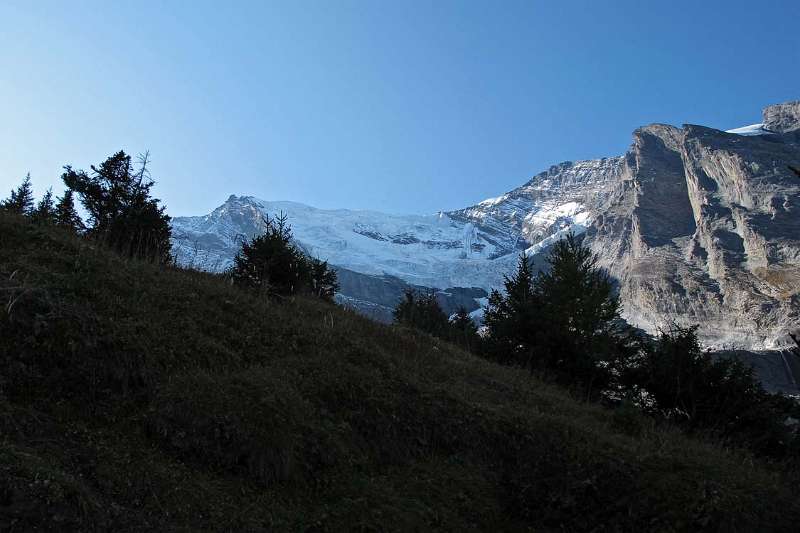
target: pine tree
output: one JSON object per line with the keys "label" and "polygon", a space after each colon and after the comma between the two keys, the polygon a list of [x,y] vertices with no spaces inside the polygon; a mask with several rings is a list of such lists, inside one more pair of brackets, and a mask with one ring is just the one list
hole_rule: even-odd
{"label": "pine tree", "polygon": [[788,416],[794,416],[800,409],[791,399],[778,394],[769,394],[762,387],[752,367],[732,357],[714,357],[709,350],[703,350],[697,338],[697,325],[687,328],[674,325],[668,330],[662,331],[657,341],[645,349],[636,364],[628,366],[623,377],[628,387],[638,392],[637,397],[646,397],[649,403],[642,406],[650,413],[673,421],[693,430],[713,431],[724,438],[734,437],[760,453],[776,456],[783,455],[793,438],[790,428],[784,423]]}
{"label": "pine tree", "polygon": [[12,191],[10,197],[2,204],[4,209],[22,215],[31,215],[34,208],[34,200],[30,174],[28,173],[21,184],[17,189]]}
{"label": "pine tree", "polygon": [[433,292],[422,294],[410,289],[404,292],[403,298],[393,311],[394,323],[415,328],[437,336],[446,337],[449,330],[449,321],[447,316],[441,308]]}
{"label": "pine tree", "polygon": [[552,246],[548,260],[550,270],[534,276],[526,257],[521,257],[515,275],[505,278],[505,293],[492,291],[484,315],[488,335],[485,343],[487,355],[502,363],[514,363],[548,371],[561,381],[568,383],[579,382],[585,386],[589,395],[608,388],[622,361],[630,355],[627,345],[628,339],[622,336],[624,323],[619,316],[619,305],[611,280],[597,265],[597,257],[570,234]]}
{"label": "pine tree", "polygon": [[288,224],[286,215],[281,214],[273,218],[267,216],[263,218],[264,232],[242,243],[241,249],[234,258],[234,264],[231,270],[231,276],[235,284],[257,290],[265,294],[283,296],[302,294],[310,294],[330,302],[338,288],[336,272],[330,268],[327,262],[308,257],[293,244],[291,228]]}
{"label": "pine tree", "polygon": [[72,189],[66,189],[63,195],[59,198],[55,208],[55,223],[59,226],[69,228],[79,232],[82,228],[83,224],[75,208],[73,193]]}
{"label": "pine tree", "polygon": [[310,258],[310,281],[312,294],[324,300],[332,302],[335,294],[339,287],[336,272],[328,265],[327,261],[321,261],[315,258]]}
{"label": "pine tree", "polygon": [[55,208],[53,199],[52,188],[49,188],[40,200],[36,208],[32,213],[32,217],[37,223],[44,224],[51,224],[55,223]]}
{"label": "pine tree", "polygon": [[589,388],[603,388],[609,382],[619,351],[618,340],[616,336],[620,322],[620,305],[611,280],[607,274],[597,266],[597,257],[571,233],[553,245],[548,259],[549,271],[540,274],[535,283],[535,291],[538,295],[541,338],[539,344],[547,359],[546,365],[563,375],[576,378]]}
{"label": "pine tree", "polygon": [[265,230],[262,234],[242,243],[241,249],[234,259],[232,278],[237,285],[250,287],[266,293],[282,295],[291,295],[296,293],[308,274],[306,262],[302,253],[291,243],[292,235],[285,215],[281,214],[272,220],[268,216],[263,219]]}
{"label": "pine tree", "polygon": [[140,158],[139,169],[134,168],[130,156],[121,151],[106,159],[99,167],[91,166],[91,172],[76,171],[67,165],[62,178],[66,186],[77,193],[89,215],[87,235],[105,242],[125,255],[156,260],[164,263],[171,262],[171,234],[170,219],[163,206],[159,206],[159,200],[151,197],[151,188],[155,183],[149,176],[147,154]]}
{"label": "pine tree", "polygon": [[488,333],[486,346],[488,355],[501,363],[516,363],[530,366],[533,371],[534,355],[538,342],[540,325],[537,321],[539,312],[538,297],[535,291],[533,273],[527,258],[524,254],[519,257],[516,272],[510,277],[504,276],[505,295],[494,289],[490,294],[487,306],[484,311],[484,323]]}
{"label": "pine tree", "polygon": [[465,308],[462,305],[450,319],[450,324],[451,340],[468,350],[475,350],[481,338],[478,335],[478,328]]}

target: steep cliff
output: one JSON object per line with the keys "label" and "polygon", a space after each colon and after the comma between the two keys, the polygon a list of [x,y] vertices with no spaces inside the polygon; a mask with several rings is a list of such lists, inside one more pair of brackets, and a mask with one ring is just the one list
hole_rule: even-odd
{"label": "steep cliff", "polygon": [[596,212],[586,237],[606,268],[618,279],[627,318],[650,331],[670,323],[699,324],[704,342],[718,346],[771,347],[785,343],[787,333],[800,324],[800,181],[787,166],[800,164],[800,136],[796,132],[744,136],[689,124],[681,129],[654,124],[636,131],[619,179]]}
{"label": "steep cliff", "polygon": [[258,232],[263,214],[287,213],[298,243],[308,252],[342,269],[341,301],[375,317],[386,319],[394,299],[407,287],[437,288],[446,306],[458,304],[476,310],[487,291],[502,285],[503,276],[512,270],[519,254],[524,252],[540,265],[548,244],[569,231],[582,234],[617,281],[626,318],[651,333],[671,323],[698,324],[704,343],[719,348],[765,349],[788,344],[787,333],[800,326],[800,179],[788,167],[800,167],[800,101],[766,107],[762,123],[727,132],[700,126],[651,125],[635,130],[631,147],[624,156],[557,164],[536,175],[519,188],[463,209],[429,215],[390,215],[372,211],[322,210],[291,202],[271,202],[235,195],[209,215],[174,219],[174,249],[182,263],[218,271],[229,265],[242,237]]}

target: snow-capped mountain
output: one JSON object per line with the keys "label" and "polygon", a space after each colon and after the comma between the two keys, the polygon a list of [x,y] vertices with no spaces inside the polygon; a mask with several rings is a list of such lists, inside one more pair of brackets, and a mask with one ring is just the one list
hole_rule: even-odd
{"label": "snow-capped mountain", "polygon": [[437,288],[445,306],[465,305],[469,310],[477,310],[490,289],[502,287],[503,276],[512,271],[521,251],[542,265],[541,251],[568,231],[582,233],[619,284],[625,317],[650,332],[670,321],[701,324],[701,334],[711,344],[752,349],[782,344],[788,330],[800,326],[800,182],[787,167],[800,167],[800,103],[791,103],[765,108],[763,123],[725,132],[697,126],[674,127],[655,124],[635,131],[633,146],[624,156],[556,164],[516,189],[459,210],[428,215],[393,215],[371,211],[317,209],[298,203],[261,200],[251,196],[233,196],[208,215],[173,219],[174,252],[180,263],[214,271],[227,269],[242,240],[261,231],[263,215],[287,214],[296,242],[309,254],[325,260],[339,269],[341,285],[340,301],[384,320],[406,286]]}

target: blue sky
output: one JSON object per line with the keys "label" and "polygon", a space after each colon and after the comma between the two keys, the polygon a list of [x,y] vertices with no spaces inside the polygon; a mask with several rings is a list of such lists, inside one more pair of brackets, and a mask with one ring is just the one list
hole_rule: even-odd
{"label": "blue sky", "polygon": [[632,129],[651,122],[702,124],[725,129],[758,122],[763,105],[800,98],[800,1],[641,1],[414,2],[410,1],[230,2],[42,2],[3,0],[0,4],[0,195],[4,196],[30,170],[38,194],[51,185],[60,193],[59,170],[66,164],[85,169],[120,149],[135,154],[150,149],[157,193],[173,216],[208,212],[232,194],[250,194],[269,200],[295,200],[319,207],[367,208],[392,212],[426,213],[462,207],[518,186],[534,174],[559,161],[618,155],[628,147]]}

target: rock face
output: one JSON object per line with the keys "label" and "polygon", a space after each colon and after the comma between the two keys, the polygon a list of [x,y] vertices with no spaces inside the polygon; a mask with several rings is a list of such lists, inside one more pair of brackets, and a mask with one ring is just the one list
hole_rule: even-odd
{"label": "rock face", "polygon": [[773,105],[766,107],[763,111],[763,120],[764,126],[767,130],[778,133],[787,133],[800,129],[800,101],[794,101],[781,104]]}
{"label": "rock face", "polygon": [[228,266],[242,238],[258,232],[263,213],[287,212],[298,243],[308,252],[338,267],[343,284],[339,300],[375,317],[385,319],[405,288],[437,288],[441,303],[449,309],[460,304],[476,310],[490,289],[502,287],[503,275],[512,271],[520,253],[524,253],[540,266],[546,247],[568,231],[582,234],[617,283],[627,320],[651,333],[671,323],[700,324],[700,336],[707,345],[720,348],[755,350],[787,345],[787,332],[800,328],[800,179],[788,167],[800,168],[800,101],[766,107],[762,123],[726,132],[700,126],[651,125],[635,130],[631,147],[624,156],[557,164],[508,193],[460,210],[428,216],[399,216],[365,211],[321,210],[290,202],[267,202],[250,197],[232,197],[210,215],[173,219],[174,251],[182,263],[217,271]]}
{"label": "rock face", "polygon": [[535,176],[525,184],[499,197],[487,199],[471,207],[446,213],[452,219],[473,224],[483,238],[497,244],[497,257],[510,253],[518,253],[543,240],[566,227],[587,222],[589,208],[596,206],[607,190],[619,178],[624,158],[616,157],[596,160],[560,163]]}
{"label": "rock face", "polygon": [[724,347],[771,347],[785,343],[787,332],[800,326],[800,180],[787,167],[800,163],[800,135],[795,133],[755,136],[741,136],[699,126],[685,126],[681,129],[656,124],[636,131],[619,180],[600,207],[586,237],[608,271],[618,280],[627,319],[651,331],[674,322],[700,325],[700,335],[708,345]]}

